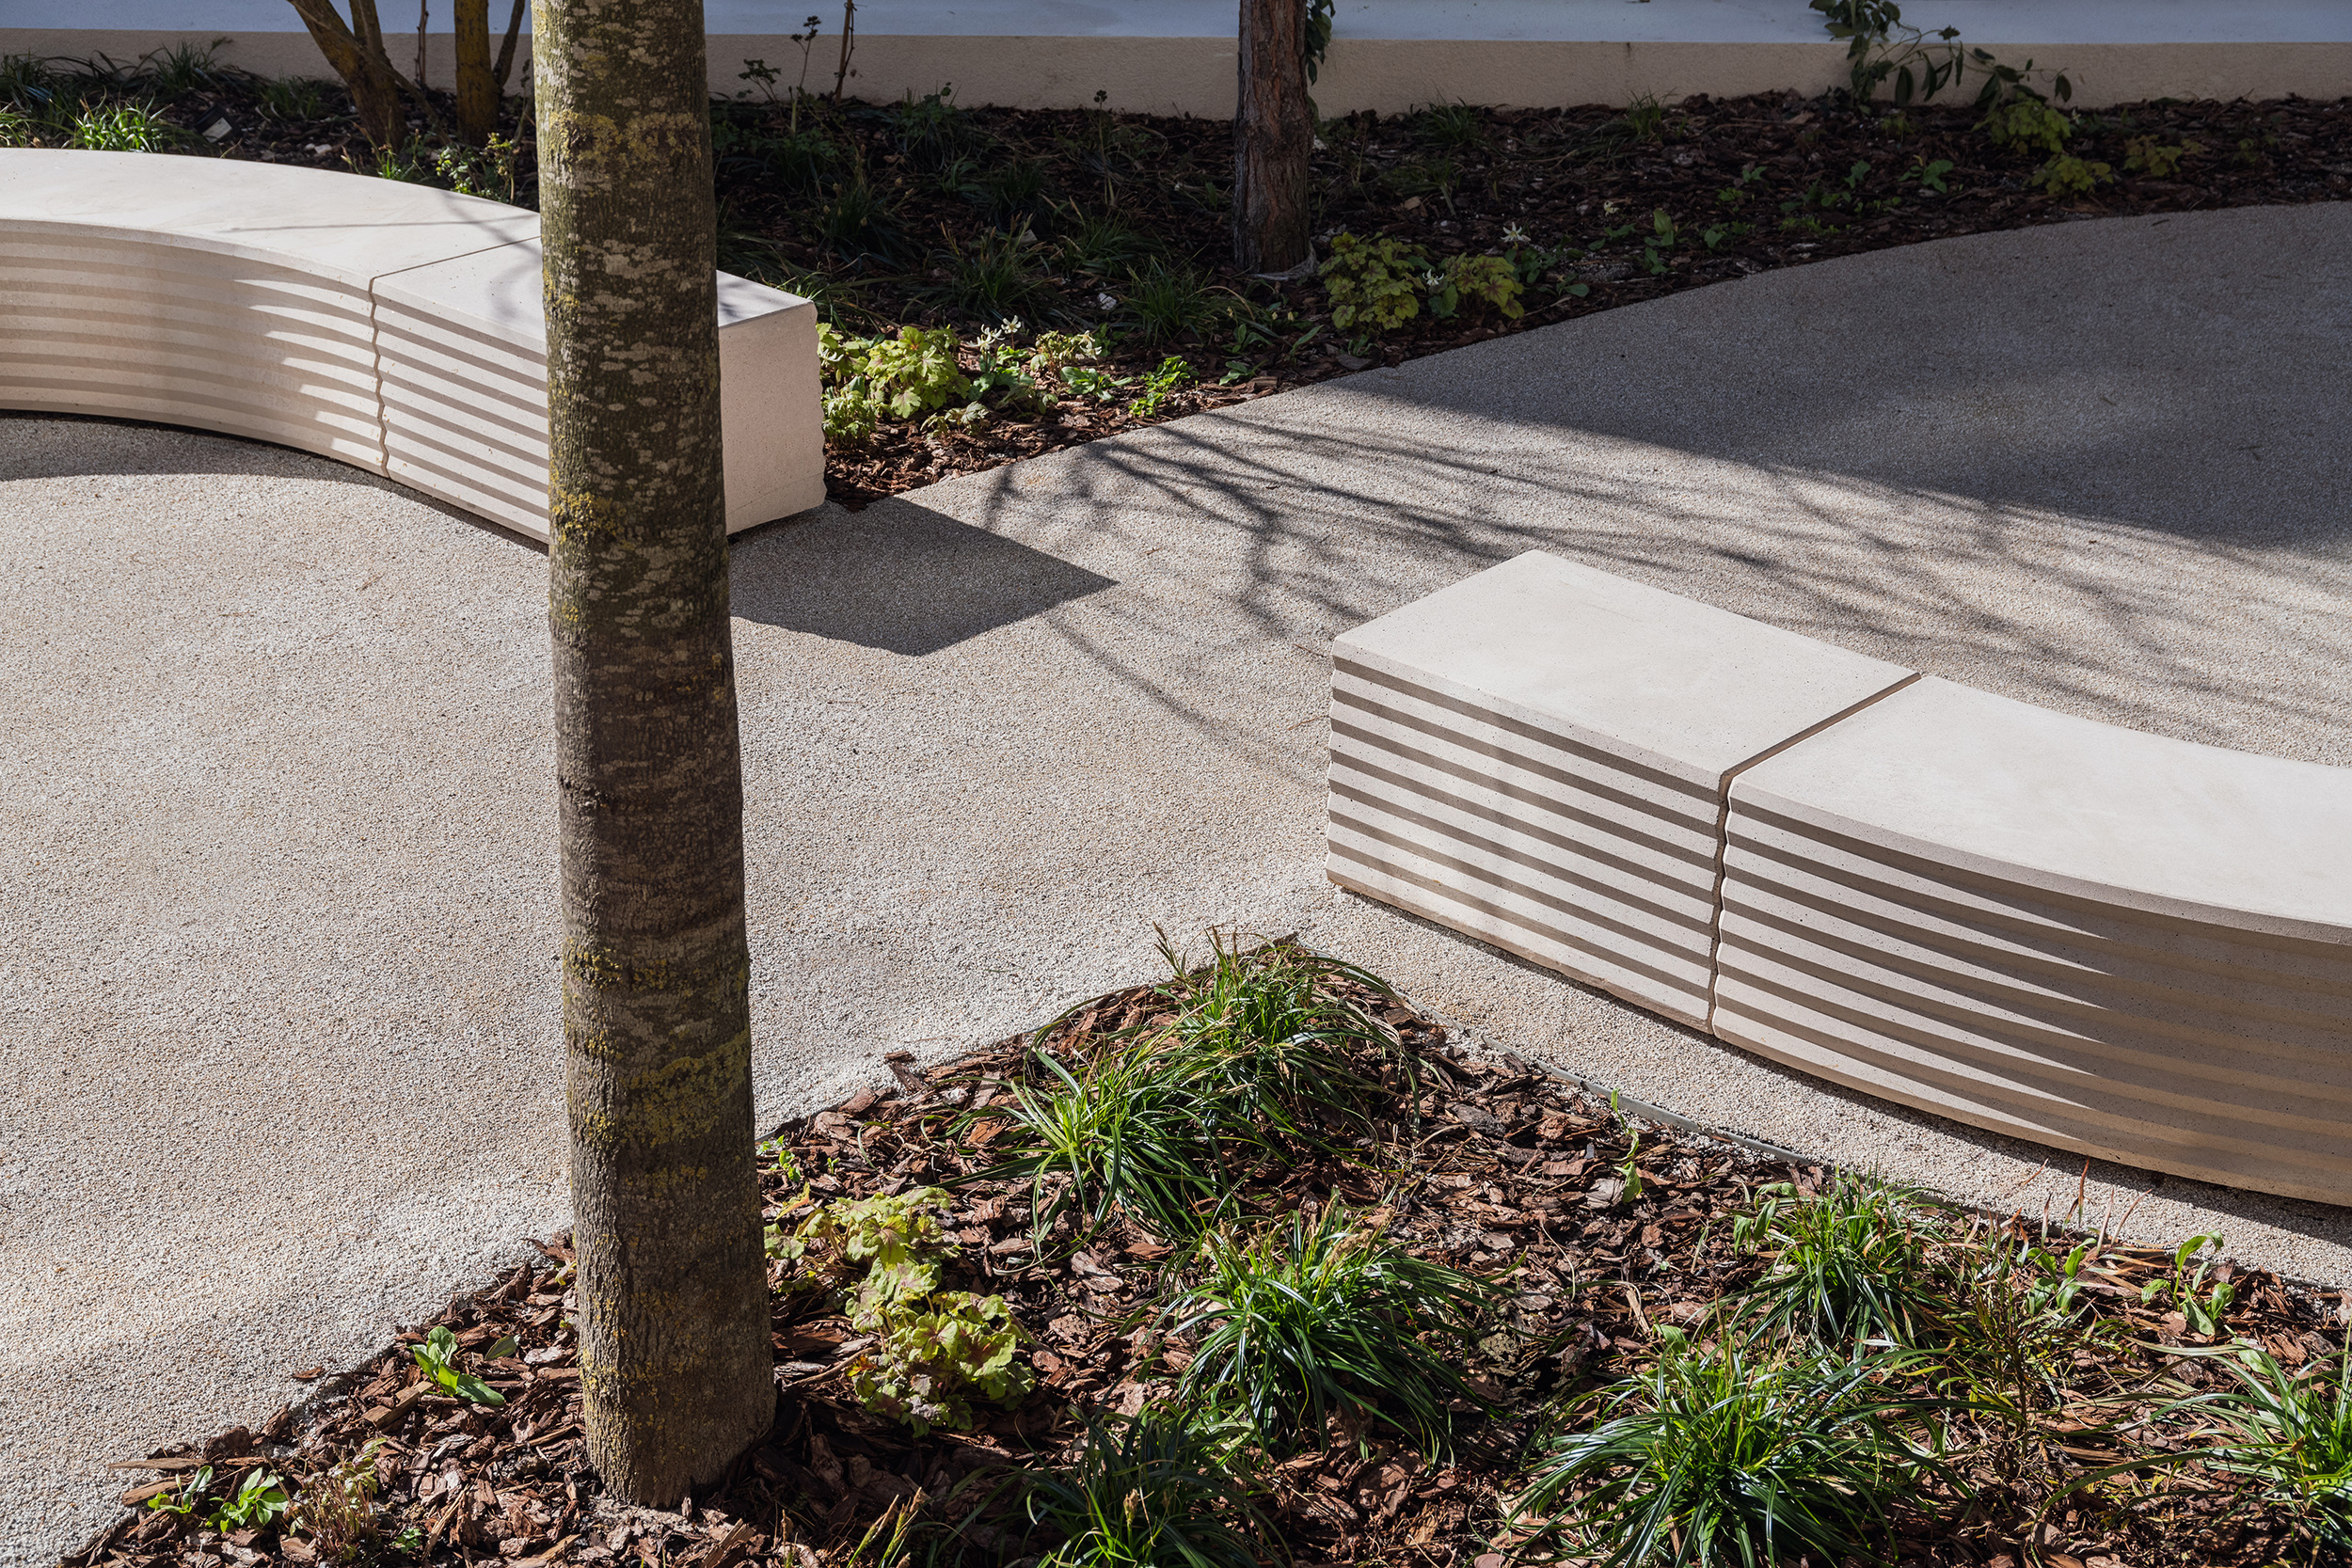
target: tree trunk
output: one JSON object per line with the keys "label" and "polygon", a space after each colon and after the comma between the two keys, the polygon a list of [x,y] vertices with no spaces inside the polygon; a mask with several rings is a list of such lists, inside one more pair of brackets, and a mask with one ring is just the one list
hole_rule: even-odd
{"label": "tree trunk", "polygon": [[767,1432],[775,1405],[753,1124],[739,760],[722,473],[712,176],[703,19],[700,0],[539,0],[533,41],[549,388],[549,578],[564,912],[564,1022],[587,1449],[605,1484],[624,1502],[672,1509]]}
{"label": "tree trunk", "polygon": [[1236,169],[1232,194],[1235,265],[1252,274],[1287,272],[1305,261],[1310,250],[1308,184],[1314,127],[1306,74],[1306,17],[1301,0],[1241,0],[1238,62],[1238,94],[1234,122]]}
{"label": "tree trunk", "polygon": [[518,36],[528,0],[512,0],[509,18],[493,71],[494,85],[501,94],[508,86]]}
{"label": "tree trunk", "polygon": [[470,145],[481,146],[497,131],[501,87],[493,75],[487,0],[453,0],[456,111],[459,133]]}
{"label": "tree trunk", "polygon": [[350,0],[352,22],[346,25],[331,0],[291,0],[321,53],[349,88],[363,132],[374,147],[391,147],[401,127],[400,92],[403,79],[389,61],[373,0]]}

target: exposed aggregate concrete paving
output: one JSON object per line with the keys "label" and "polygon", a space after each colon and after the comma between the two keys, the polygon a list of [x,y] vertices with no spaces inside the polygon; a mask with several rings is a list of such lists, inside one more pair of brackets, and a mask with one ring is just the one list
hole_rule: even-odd
{"label": "exposed aggregate concrete paving", "polygon": [[[2310,206],[2071,225],[1866,255],[1676,296],[952,482],[851,515],[829,507],[736,546],[760,1106],[771,1122],[872,1079],[886,1049],[936,1057],[1037,1022],[1061,1003],[1150,975],[1154,923],[1182,939],[1216,921],[1304,937],[1381,971],[1452,1022],[1700,1121],[2038,1212],[2073,1202],[2080,1164],[1874,1103],[1760,1063],[1436,927],[1329,889],[1318,864],[1329,637],[1487,564],[1537,546],[1961,682],[2165,734],[2351,765],[2352,562],[2344,506],[2352,212]],[[350,1362],[565,1215],[554,981],[555,895],[541,552],[376,479],[278,449],[147,427],[0,416],[0,1563],[47,1561],[109,1516],[102,1462],[266,1413],[297,1391],[286,1369]],[[2352,1285],[2352,1225],[2344,1212],[2093,1167],[2089,1210],[2148,1240],[2217,1228],[2246,1259]]]}

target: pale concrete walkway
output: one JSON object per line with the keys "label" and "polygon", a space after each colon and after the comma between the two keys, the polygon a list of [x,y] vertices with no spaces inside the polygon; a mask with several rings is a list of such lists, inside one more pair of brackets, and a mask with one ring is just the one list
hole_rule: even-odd
{"label": "pale concrete walkway", "polygon": [[[780,1118],[871,1076],[893,1046],[934,1055],[1035,1022],[1059,1001],[1150,974],[1152,925],[1302,929],[1497,1037],[1696,1117],[2039,1212],[2074,1195],[2068,1163],[1830,1092],[1403,917],[1330,894],[1318,869],[1327,639],[1359,621],[1534,545],[1972,684],[2173,735],[2351,765],[2352,564],[2344,507],[2352,213],[2332,206],[2078,225],[1888,252],[1704,290],[749,536],[736,546],[763,1113]],[[285,1369],[348,1362],[564,1214],[553,981],[553,856],[540,553],[350,470],[269,448],[134,427],[0,418],[0,1561],[40,1561],[102,1521],[110,1486],[98,1463],[267,1411],[294,1392]],[[2139,1200],[2128,1229],[2150,1238],[2221,1228],[2241,1256],[2352,1283],[2352,1228],[2344,1213],[2173,1183]],[[2134,1202],[2141,1177],[2094,1170],[2093,1214]]]}

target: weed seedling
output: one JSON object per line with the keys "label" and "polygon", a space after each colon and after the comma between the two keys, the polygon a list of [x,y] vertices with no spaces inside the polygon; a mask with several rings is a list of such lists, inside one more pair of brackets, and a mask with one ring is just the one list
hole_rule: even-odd
{"label": "weed seedling", "polygon": [[1127,410],[1130,417],[1139,419],[1156,417],[1170,394],[1192,382],[1193,376],[1189,364],[1179,356],[1168,356],[1156,370],[1146,373],[1141,379],[1142,393],[1129,404]]}
{"label": "weed seedling", "polygon": [[2218,1261],[2222,1237],[2203,1234],[2190,1236],[2176,1251],[2169,1277],[2151,1281],[2142,1290],[2143,1304],[2161,1294],[2169,1297],[2175,1310],[2182,1312],[2191,1333],[2214,1338],[2223,1332],[2225,1317],[2235,1296],[2235,1287],[2225,1277],[2214,1280],[2209,1290],[2205,1280]]}
{"label": "weed seedling", "polygon": [[379,1484],[373,1461],[386,1441],[378,1438],[314,1477],[302,1490],[294,1513],[294,1522],[307,1533],[316,1553],[328,1561],[347,1564],[362,1559],[381,1535],[376,1500]]}
{"label": "weed seedling", "polygon": [[1916,182],[1924,189],[1939,194],[1948,194],[1947,178],[1955,166],[1951,160],[1940,159],[1930,161],[1915,159],[1913,167],[1899,177],[1899,183]]}
{"label": "weed seedling", "polygon": [[210,1465],[199,1468],[180,1484],[176,1491],[162,1492],[148,1500],[151,1511],[186,1517],[196,1513],[215,1475]]}
{"label": "weed seedling", "polygon": [[[460,1351],[454,1335],[448,1327],[436,1325],[423,1342],[411,1347],[412,1354],[420,1368],[445,1391],[470,1403],[501,1406],[506,1402],[503,1395],[472,1373],[465,1371],[456,1364]],[[516,1342],[511,1336],[501,1338],[483,1354],[488,1361],[514,1354]]]}
{"label": "weed seedling", "polygon": [[279,1477],[263,1469],[248,1470],[237,1492],[218,1504],[212,1514],[213,1527],[223,1531],[251,1528],[262,1528],[276,1525],[294,1506]]}

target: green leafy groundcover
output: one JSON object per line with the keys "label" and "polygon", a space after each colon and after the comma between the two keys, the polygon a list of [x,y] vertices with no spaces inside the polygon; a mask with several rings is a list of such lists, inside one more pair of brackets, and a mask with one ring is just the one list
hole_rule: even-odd
{"label": "green leafy groundcover", "polygon": [[[790,1127],[764,1148],[780,1416],[766,1440],[687,1514],[612,1510],[583,1454],[564,1240],[364,1365],[326,1380],[314,1406],[146,1458],[125,1518],[76,1563],[468,1562],[1116,1564],[1874,1561],[1946,1565],[2072,1559],[2164,1567],[2337,1561],[2352,1539],[2352,1412],[2333,1298],[2229,1263],[2214,1236],[2155,1248],[1958,1212],[1926,1194],[1631,1119],[1503,1052],[1470,1053],[1369,974],[1292,946],[1218,943],[1163,980],[1097,999],[1033,1034],[928,1073],[891,1059],[888,1085]],[[1170,1149],[1206,1180],[1171,1181]]]}

